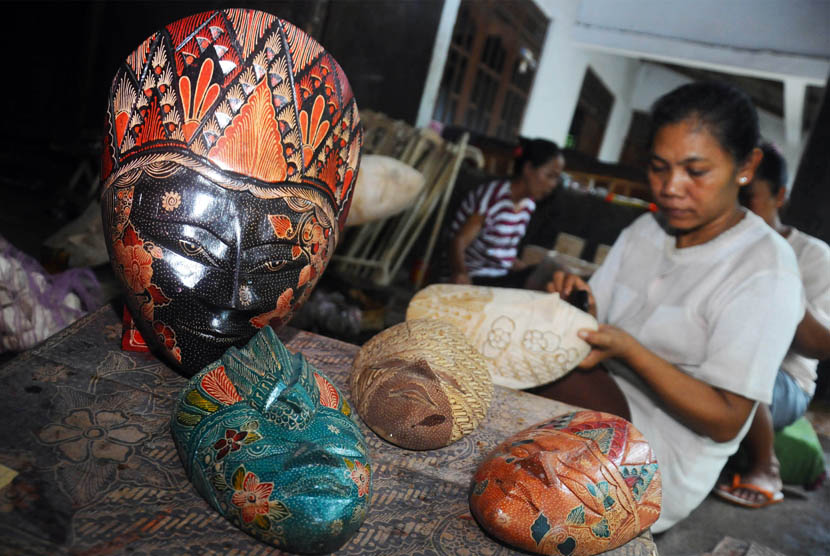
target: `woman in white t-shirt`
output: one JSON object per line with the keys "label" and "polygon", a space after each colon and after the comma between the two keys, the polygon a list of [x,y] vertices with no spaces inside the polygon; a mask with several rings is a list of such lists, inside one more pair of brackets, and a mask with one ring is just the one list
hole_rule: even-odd
{"label": "woman in white t-shirt", "polygon": [[788,241],[796,255],[806,296],[807,310],[797,330],[791,346],[776,376],[771,405],[761,404],[757,410],[751,426],[743,442],[750,460],[750,466],[746,473],[733,475],[731,482],[719,485],[715,492],[724,498],[742,506],[758,508],[783,500],[779,463],[774,450],[774,432],[782,429],[804,415],[815,390],[818,360],[830,358],[830,246],[821,240],[781,223],[779,211],[786,201],[787,168],[784,158],[771,144],[761,144],[763,158],[750,185],[741,191],[741,201]]}
{"label": "woman in white t-shirt", "polygon": [[747,95],[721,83],[691,83],[659,98],[652,110],[652,142],[647,175],[658,213],[643,215],[623,231],[588,285],[576,276],[557,273],[548,288],[567,298],[575,288],[587,290],[590,306],[601,324],[597,331],[582,330],[579,335],[594,348],[582,364],[583,371],[572,373],[533,392],[586,408],[608,411],[630,419],[648,440],[657,458],[662,477],[663,498],[661,516],[651,530],[660,533],[688,515],[711,491],[725,462],[735,451],[748,428],[757,403],[769,403],[777,370],[804,311],[796,258],[784,239],[738,203],[738,189],[750,182],[761,158],[757,114]]}

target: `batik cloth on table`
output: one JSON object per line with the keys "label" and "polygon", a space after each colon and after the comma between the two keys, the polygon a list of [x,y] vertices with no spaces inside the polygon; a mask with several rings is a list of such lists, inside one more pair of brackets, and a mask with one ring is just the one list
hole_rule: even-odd
{"label": "batik cloth on table", "polygon": [[[133,553],[276,554],[280,551],[239,531],[204,501],[187,479],[170,434],[169,421],[176,397],[187,381],[149,354],[120,351],[120,314],[105,306],[0,368],[0,401],[5,409],[4,427],[0,431],[0,463],[20,473],[0,494],[0,554],[94,553],[117,554],[129,548]],[[366,521],[338,554],[396,555],[515,554],[513,550],[486,536],[470,514],[467,496],[476,467],[498,443],[533,423],[572,410],[568,405],[496,386],[488,416],[478,429],[443,449],[419,452],[405,451],[382,440],[361,423],[375,469],[374,494]],[[287,329],[280,334],[290,351],[300,351],[349,397],[348,372],[359,347],[305,332]],[[608,555],[651,556],[657,551],[648,531]]]}

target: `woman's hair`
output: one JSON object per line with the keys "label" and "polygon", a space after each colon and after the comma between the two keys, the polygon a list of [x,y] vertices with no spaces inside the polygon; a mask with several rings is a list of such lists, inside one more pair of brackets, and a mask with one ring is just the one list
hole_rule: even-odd
{"label": "woman's hair", "polygon": [[514,175],[520,175],[525,163],[528,162],[535,168],[543,165],[561,154],[561,150],[555,142],[543,139],[528,139],[519,137],[519,143],[514,153],[514,162],[513,171]]}
{"label": "woman's hair", "polygon": [[770,143],[765,141],[760,146],[764,156],[755,172],[754,179],[759,180],[764,180],[769,184],[770,190],[773,196],[777,195],[781,188],[786,186],[788,179],[787,165],[786,161],[778,149]]}
{"label": "woman's hair", "polygon": [[705,81],[689,83],[678,88],[659,98],[654,104],[651,111],[651,128],[650,143],[652,143],[656,134],[663,126],[680,122],[690,117],[699,119],[708,129],[726,151],[730,153],[737,162],[743,162],[758,144],[760,136],[757,112],[749,96],[742,91],[726,83]]}

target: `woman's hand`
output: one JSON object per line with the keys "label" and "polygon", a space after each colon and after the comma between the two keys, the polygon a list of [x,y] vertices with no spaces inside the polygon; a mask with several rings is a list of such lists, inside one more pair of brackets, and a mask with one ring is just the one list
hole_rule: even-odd
{"label": "woman's hand", "polygon": [[471,285],[472,281],[469,275],[465,272],[463,273],[454,273],[451,277],[451,283],[456,284],[467,285]]}
{"label": "woman's hand", "polygon": [[808,307],[804,316],[798,326],[793,340],[791,348],[799,354],[806,357],[821,360],[830,359],[830,330],[815,318]]}
{"label": "woman's hand", "polygon": [[577,366],[584,369],[589,369],[597,365],[604,360],[610,358],[617,358],[626,360],[631,351],[638,343],[636,339],[622,329],[606,324],[600,324],[598,330],[582,329],[578,332],[578,336],[592,346],[591,353]]}
{"label": "woman's hand", "polygon": [[590,287],[582,278],[574,274],[569,274],[562,271],[555,271],[550,282],[546,286],[547,291],[553,293],[558,293],[563,300],[567,300],[572,293],[576,290],[586,291],[588,294],[588,312],[596,318],[597,314],[596,302]]}
{"label": "woman's hand", "polygon": [[515,259],[512,264],[511,267],[511,271],[515,272],[523,270],[527,268],[528,264],[520,259]]}

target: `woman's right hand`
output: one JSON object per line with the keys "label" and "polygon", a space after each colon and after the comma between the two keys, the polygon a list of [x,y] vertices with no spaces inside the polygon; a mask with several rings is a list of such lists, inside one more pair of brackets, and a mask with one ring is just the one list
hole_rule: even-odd
{"label": "woman's right hand", "polygon": [[587,291],[588,296],[588,312],[596,318],[597,315],[596,302],[590,287],[581,277],[575,274],[570,274],[563,271],[555,271],[550,282],[547,283],[546,290],[552,293],[558,293],[561,299],[566,300],[577,290]]}

